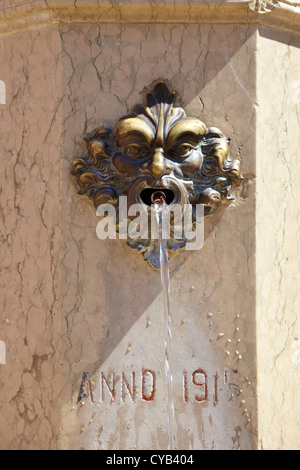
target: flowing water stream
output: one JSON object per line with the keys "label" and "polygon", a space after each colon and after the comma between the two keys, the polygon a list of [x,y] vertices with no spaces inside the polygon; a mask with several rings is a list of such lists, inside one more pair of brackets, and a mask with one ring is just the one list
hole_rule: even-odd
{"label": "flowing water stream", "polygon": [[171,337],[172,339],[171,328],[170,301],[170,284],[167,242],[164,235],[165,221],[165,216],[167,205],[163,193],[158,192],[153,195],[153,201],[156,212],[157,221],[159,229],[160,253],[161,280],[163,291],[164,317],[164,341],[165,363],[165,374],[167,393],[167,410],[168,432],[168,450],[175,450],[174,425],[174,407],[172,389],[172,378],[171,355]]}

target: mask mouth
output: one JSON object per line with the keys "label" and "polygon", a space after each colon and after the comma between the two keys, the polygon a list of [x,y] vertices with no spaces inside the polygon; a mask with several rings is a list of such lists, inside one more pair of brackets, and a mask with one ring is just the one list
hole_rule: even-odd
{"label": "mask mouth", "polygon": [[165,200],[165,205],[170,205],[173,201],[175,197],[175,196],[174,192],[170,189],[164,188],[146,188],[141,191],[140,196],[141,201],[146,205],[149,206],[153,205],[153,195],[155,195],[155,193],[162,193],[163,196]]}

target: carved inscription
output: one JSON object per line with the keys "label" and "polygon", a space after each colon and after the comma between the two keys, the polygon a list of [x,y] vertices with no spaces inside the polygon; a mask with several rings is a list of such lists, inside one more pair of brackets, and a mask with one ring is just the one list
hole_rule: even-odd
{"label": "carved inscription", "polygon": [[[151,369],[143,369],[139,372],[121,372],[117,374],[113,371],[109,372],[100,371],[98,387],[94,388],[100,391],[96,395],[93,389],[93,385],[87,372],[83,373],[80,387],[78,395],[77,403],[83,404],[87,398],[93,403],[107,403],[124,402],[128,400],[134,404],[138,399],[147,402],[153,402],[155,398],[157,387],[157,374]],[[229,401],[236,401],[240,394],[239,385],[232,381],[233,374],[238,374],[238,370],[225,368],[220,374],[217,370],[214,374],[208,374],[203,368],[199,368],[191,372],[184,371],[182,383],[183,399],[183,403],[193,402],[202,403],[212,399],[215,406],[222,400]]]}

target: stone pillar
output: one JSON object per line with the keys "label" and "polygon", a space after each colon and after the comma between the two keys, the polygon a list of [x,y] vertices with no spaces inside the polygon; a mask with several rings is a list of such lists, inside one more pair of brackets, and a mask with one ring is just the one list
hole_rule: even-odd
{"label": "stone pillar", "polygon": [[1,36],[1,78],[6,86],[6,104],[1,104],[1,229],[1,340],[5,342],[6,356],[5,365],[1,365],[1,449],[45,449],[58,447],[60,413],[58,396],[61,391],[59,359],[60,355],[59,340],[64,341],[61,334],[62,308],[61,274],[62,238],[61,183],[62,125],[61,102],[62,97],[61,76],[61,63],[58,59],[61,52],[60,36],[56,28],[41,28]]}
{"label": "stone pillar", "polygon": [[269,12],[259,13],[263,6],[239,2],[194,2],[137,3],[133,0],[125,3],[71,2],[20,2],[9,0],[0,9],[1,84],[0,95],[2,162],[0,203],[2,221],[1,252],[1,344],[0,367],[1,389],[0,447],[6,449],[167,449],[168,437],[164,360],[162,287],[159,274],[121,240],[99,240],[95,234],[98,220],[90,200],[79,195],[70,173],[73,159],[86,153],[83,137],[98,127],[111,126],[141,100],[143,89],[158,79],[166,79],[179,94],[186,113],[222,130],[231,140],[231,155],[242,160],[243,185],[235,191],[235,201],[205,222],[205,243],[200,251],[182,251],[170,256],[171,289],[173,398],[175,407],[175,441],[177,449],[297,449],[300,434],[298,406],[300,332],[297,317],[298,294],[297,215],[300,70],[295,65],[299,59],[299,25],[296,7],[268,3]]}
{"label": "stone pillar", "polygon": [[[258,34],[257,79],[257,94],[259,106],[257,114],[257,161],[256,165],[257,183],[256,224],[256,295],[257,353],[258,357],[257,368],[258,386],[257,391],[259,444],[262,448],[291,449],[299,449],[299,404],[297,398],[299,387],[299,299],[298,289],[299,281],[298,215],[299,171],[299,144],[300,76],[300,40],[299,36],[284,32],[261,27]],[[270,65],[266,68],[266,57],[273,57]]]}

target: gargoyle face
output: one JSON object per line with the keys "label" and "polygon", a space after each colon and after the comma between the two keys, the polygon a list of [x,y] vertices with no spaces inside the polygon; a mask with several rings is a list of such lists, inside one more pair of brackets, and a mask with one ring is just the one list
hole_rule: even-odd
{"label": "gargoyle face", "polygon": [[[146,105],[138,108],[131,115],[121,118],[112,131],[101,129],[86,139],[89,156],[75,159],[73,163],[74,172],[82,194],[86,193],[93,201],[96,208],[102,203],[110,203],[117,207],[119,196],[127,196],[128,208],[136,203],[142,206],[151,206],[151,195],[159,190],[164,193],[167,204],[181,206],[188,204],[204,204],[205,215],[212,213],[223,201],[232,199],[231,192],[232,181],[240,179],[240,161],[228,158],[228,139],[216,128],[208,128],[199,119],[187,117],[183,109],[175,105],[176,95],[163,82],[159,82],[147,95]],[[131,247],[145,253],[145,258],[157,269],[158,250],[155,241],[148,239],[127,241]],[[184,246],[185,239],[168,241],[169,249],[174,250]]]}
{"label": "gargoyle face", "polygon": [[[207,130],[205,125],[198,119],[185,119],[183,109],[173,107],[174,94],[170,94],[164,85],[156,86],[154,94],[148,97],[148,106],[144,108],[142,113],[132,117],[121,119],[114,129],[114,135],[118,150],[113,159],[113,164],[119,172],[129,177],[144,179],[149,187],[147,191],[143,190],[143,182],[141,181],[141,191],[137,193],[141,202],[149,203],[149,194],[157,189],[166,190],[167,199],[174,203],[188,203],[187,199],[180,189],[184,181],[190,182],[193,175],[198,173],[201,167],[203,158],[199,144]],[[155,102],[151,104],[150,98]]]}

